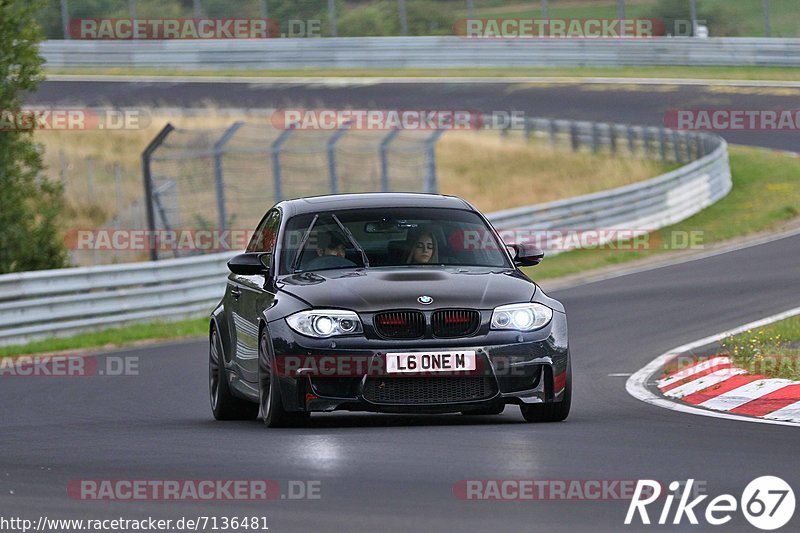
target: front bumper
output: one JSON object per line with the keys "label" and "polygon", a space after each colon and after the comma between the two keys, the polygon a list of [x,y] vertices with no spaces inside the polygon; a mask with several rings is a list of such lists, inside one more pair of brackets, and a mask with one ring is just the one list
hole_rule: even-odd
{"label": "front bumper", "polygon": [[[558,401],[562,399],[569,360],[566,317],[563,313],[555,312],[552,321],[545,328],[532,332],[490,331],[470,337],[457,339],[423,339],[412,341],[389,341],[359,337],[324,339],[312,339],[297,334],[290,329],[283,319],[269,323],[280,389],[285,409],[293,411],[328,411],[341,410],[410,413],[437,413],[481,410],[504,404],[526,404]],[[454,350],[475,350],[478,366],[474,372],[416,374],[386,374],[384,361],[387,352],[424,352]]]}

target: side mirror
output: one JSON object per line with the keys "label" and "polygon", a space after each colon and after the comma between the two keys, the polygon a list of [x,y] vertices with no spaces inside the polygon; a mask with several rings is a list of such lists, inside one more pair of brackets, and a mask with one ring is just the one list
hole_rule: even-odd
{"label": "side mirror", "polygon": [[262,252],[250,252],[237,255],[230,259],[227,264],[230,271],[235,274],[248,276],[257,275],[268,275],[269,271],[269,262],[271,254]]}
{"label": "side mirror", "polygon": [[544,259],[544,251],[537,247],[527,244],[514,244],[509,246],[514,249],[516,253],[514,257],[514,264],[517,266],[536,266]]}

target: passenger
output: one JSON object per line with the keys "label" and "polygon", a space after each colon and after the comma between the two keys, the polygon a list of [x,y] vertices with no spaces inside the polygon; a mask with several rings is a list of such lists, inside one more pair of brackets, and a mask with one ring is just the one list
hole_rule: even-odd
{"label": "passenger", "polygon": [[439,261],[438,256],[438,245],[435,237],[432,231],[421,229],[414,232],[410,232],[406,242],[409,250],[406,260],[406,264],[419,264],[436,263]]}

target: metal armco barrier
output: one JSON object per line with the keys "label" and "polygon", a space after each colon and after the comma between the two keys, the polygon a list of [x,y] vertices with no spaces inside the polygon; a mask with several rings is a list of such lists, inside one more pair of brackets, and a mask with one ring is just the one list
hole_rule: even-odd
{"label": "metal armco barrier", "polygon": [[376,37],[230,40],[102,41],[49,40],[41,44],[41,52],[50,68],[91,67],[134,67],[194,70],[251,68],[256,69],[355,68],[459,68],[577,66],[601,67],[651,65],[722,66],[800,66],[800,39],[768,38],[693,38],[684,37],[639,39],[471,39],[450,37]]}
{"label": "metal armco barrier", "polygon": [[[0,345],[14,344],[53,335],[62,336],[78,332],[131,323],[204,315],[221,298],[227,274],[226,262],[235,251],[160,261],[18,273],[0,276]],[[489,218],[498,229],[604,229],[629,228],[653,230],[685,219],[725,196],[732,186],[726,142],[718,135],[675,132],[669,130],[593,123],[537,119],[527,122],[526,134],[554,138],[568,132],[574,145],[599,149],[639,151],[648,156],[692,162],[672,172],[638,183],[606,191],[544,204],[512,209],[490,214]],[[656,142],[658,137],[670,139],[672,144]]]}

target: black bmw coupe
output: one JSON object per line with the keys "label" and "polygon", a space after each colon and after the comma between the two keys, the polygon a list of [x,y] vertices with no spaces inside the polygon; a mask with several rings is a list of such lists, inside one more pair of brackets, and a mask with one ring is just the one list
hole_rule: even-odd
{"label": "black bmw coupe", "polygon": [[450,196],[402,193],[366,193],[312,197],[279,202],[264,215],[244,253],[231,258],[226,293],[211,315],[209,366],[210,396],[214,417],[220,420],[262,418],[268,427],[300,425],[313,413],[340,410],[410,413],[500,414],[507,403],[519,405],[526,422],[562,421],[569,415],[571,400],[571,371],[566,316],[561,303],[549,297],[517,267],[539,264],[544,253],[528,244],[506,245],[485,217],[465,200]]}

